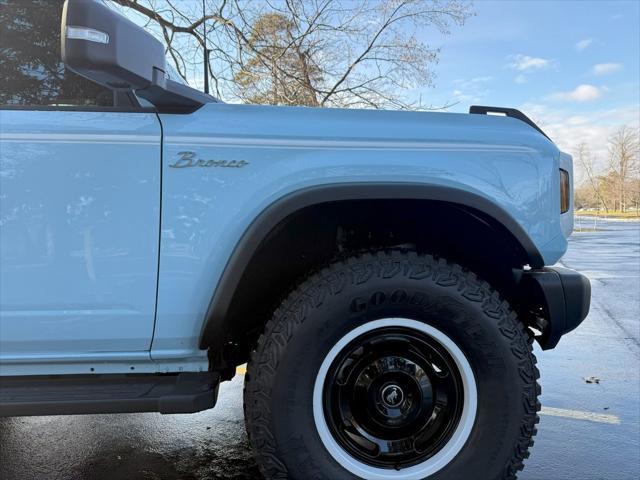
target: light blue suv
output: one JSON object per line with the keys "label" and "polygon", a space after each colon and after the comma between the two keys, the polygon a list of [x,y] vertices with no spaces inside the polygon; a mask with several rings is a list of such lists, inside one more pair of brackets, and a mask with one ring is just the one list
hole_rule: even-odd
{"label": "light blue suv", "polygon": [[236,366],[248,362],[245,389],[246,426],[261,470],[266,478],[402,480],[425,479],[515,479],[535,435],[540,390],[532,341],[548,350],[587,316],[590,298],[589,280],[572,270],[550,267],[564,254],[572,227],[572,160],[523,114],[510,108],[472,107],[469,114],[319,109],[225,104],[168,77],[163,46],[152,36],[100,2],[81,0],[49,1],[4,0],[0,5],[0,370],[0,416],[132,412],[189,413],[214,407],[219,382],[233,378]]}

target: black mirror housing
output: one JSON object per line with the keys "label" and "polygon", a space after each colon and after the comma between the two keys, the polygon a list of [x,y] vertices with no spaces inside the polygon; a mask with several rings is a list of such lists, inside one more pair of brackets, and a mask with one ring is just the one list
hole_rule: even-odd
{"label": "black mirror housing", "polygon": [[65,0],[62,17],[61,32],[61,45],[62,59],[66,66],[75,72],[99,84],[115,90],[138,90],[155,86],[162,89],[166,87],[165,69],[165,54],[163,45],[149,33],[125,17],[103,4],[93,0]]}
{"label": "black mirror housing", "polygon": [[69,69],[86,78],[113,90],[128,91],[135,91],[137,95],[148,100],[162,113],[186,113],[194,111],[206,103],[216,102],[215,98],[169,79],[166,75],[166,61],[164,45],[149,33],[122,15],[96,0],[65,0],[62,16],[61,31],[61,42],[62,60]]}

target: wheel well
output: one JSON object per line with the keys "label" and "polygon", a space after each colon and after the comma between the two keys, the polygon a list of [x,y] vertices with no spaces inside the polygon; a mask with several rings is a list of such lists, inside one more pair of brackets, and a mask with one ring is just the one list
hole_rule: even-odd
{"label": "wheel well", "polygon": [[276,307],[291,290],[312,271],[319,269],[337,258],[370,248],[407,248],[444,257],[474,271],[492,284],[508,299],[514,289],[513,269],[519,269],[530,262],[528,252],[508,229],[498,221],[474,208],[446,201],[405,199],[383,199],[379,200],[347,200],[317,204],[303,208],[291,214],[278,223],[261,242],[245,268],[233,293],[222,325],[217,325],[215,340],[206,337],[204,346],[218,348],[224,345],[234,345],[234,363],[242,363]]}

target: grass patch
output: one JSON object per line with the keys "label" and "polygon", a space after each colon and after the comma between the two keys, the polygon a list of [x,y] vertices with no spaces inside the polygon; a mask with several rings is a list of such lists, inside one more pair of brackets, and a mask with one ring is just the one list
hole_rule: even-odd
{"label": "grass patch", "polygon": [[640,214],[635,211],[619,212],[621,211],[612,211],[606,212],[594,210],[580,210],[573,213],[578,216],[587,216],[603,218],[639,219],[640,219]]}

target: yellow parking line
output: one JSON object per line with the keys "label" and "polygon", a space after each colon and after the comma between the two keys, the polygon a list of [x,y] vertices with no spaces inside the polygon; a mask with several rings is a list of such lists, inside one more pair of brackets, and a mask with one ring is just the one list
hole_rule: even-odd
{"label": "yellow parking line", "polygon": [[618,416],[585,411],[581,411],[548,407],[542,407],[540,414],[542,415],[558,417],[592,422],[616,425],[622,424]]}

